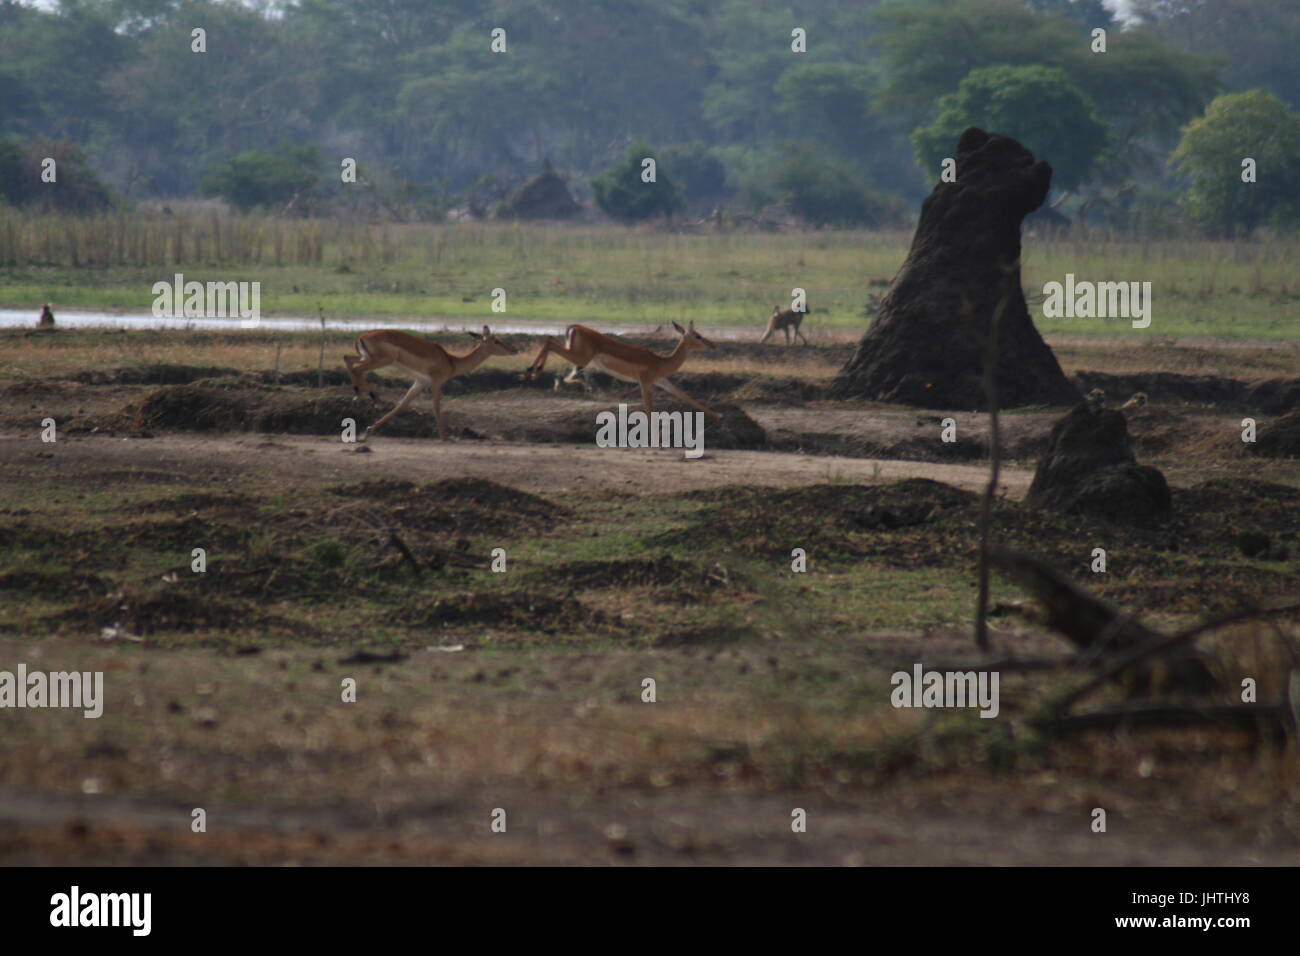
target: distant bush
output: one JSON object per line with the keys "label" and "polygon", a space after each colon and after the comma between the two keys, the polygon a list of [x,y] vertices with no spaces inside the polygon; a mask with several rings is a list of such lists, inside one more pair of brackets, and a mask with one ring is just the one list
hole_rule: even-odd
{"label": "distant bush", "polygon": [[319,148],[312,144],[288,144],[269,150],[253,150],[238,155],[210,172],[200,184],[204,195],[220,197],[239,209],[248,210],[259,207],[283,206],[296,199],[305,205],[313,200],[321,182],[325,162]]}
{"label": "distant bush", "polygon": [[727,172],[723,163],[713,151],[699,141],[686,144],[665,147],[661,153],[662,164],[669,174],[685,191],[687,200],[693,203],[719,199],[727,194]]}
{"label": "distant bush", "polygon": [[788,211],[814,226],[834,225],[879,227],[896,223],[902,217],[897,201],[874,192],[861,184],[864,175],[847,164],[825,157],[811,147],[800,144],[787,149],[772,176],[771,191]]}
{"label": "distant bush", "polygon": [[464,196],[467,208],[471,214],[477,218],[484,218],[498,204],[504,201],[518,187],[518,182],[502,171],[496,170],[482,173],[466,190]]}
{"label": "distant bush", "polygon": [[[89,164],[81,147],[66,141],[32,140],[24,144],[12,138],[0,139],[0,200],[15,206],[34,207],[39,210],[79,213],[100,211],[112,205],[111,195]],[[47,183],[41,179],[46,158],[54,160],[55,181]]]}
{"label": "distant bush", "polygon": [[0,139],[0,200],[15,206],[20,205],[26,197],[27,191],[24,187],[23,179],[24,175],[22,150],[17,141],[10,138]]}
{"label": "distant bush", "polygon": [[[641,221],[656,216],[669,216],[685,207],[682,189],[659,160],[655,150],[644,142],[636,142],[630,147],[622,160],[593,179],[591,183],[596,203],[601,210],[614,219],[625,222]],[[644,182],[642,178],[643,162],[647,158],[656,159],[656,176],[654,182]]]}

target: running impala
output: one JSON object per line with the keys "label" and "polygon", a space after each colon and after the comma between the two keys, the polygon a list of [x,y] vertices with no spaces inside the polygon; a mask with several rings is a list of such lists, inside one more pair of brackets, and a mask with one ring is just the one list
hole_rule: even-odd
{"label": "running impala", "polygon": [[714,344],[695,331],[693,321],[686,329],[673,321],[673,327],[681,337],[673,351],[667,355],[660,355],[648,349],[627,343],[580,325],[572,325],[567,328],[565,344],[561,346],[555,339],[547,338],[527,373],[528,378],[536,378],[542,371],[549,356],[554,354],[578,367],[591,366],[619,379],[639,384],[645,413],[653,413],[652,388],[656,385],[682,401],[715,418],[721,416],[689,396],[668,380],[668,376],[678,371],[691,351],[714,348]]}
{"label": "running impala", "polygon": [[475,348],[465,355],[455,355],[439,344],[399,330],[378,330],[365,333],[356,340],[355,347],[358,354],[343,356],[358,400],[365,389],[373,402],[378,402],[377,392],[366,383],[364,377],[366,372],[396,364],[416,380],[395,407],[366,430],[360,440],[364,441],[376,430],[406,408],[424,388],[431,389],[435,417],[440,438],[446,442],[448,436],[441,410],[442,388],[449,379],[471,372],[490,357],[518,354],[518,349],[496,337],[485,324],[482,333],[467,332],[479,342]]}

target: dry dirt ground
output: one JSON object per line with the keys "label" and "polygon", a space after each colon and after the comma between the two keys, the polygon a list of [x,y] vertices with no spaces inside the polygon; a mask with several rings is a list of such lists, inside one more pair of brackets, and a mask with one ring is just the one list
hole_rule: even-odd
{"label": "dry dirt ground", "polygon": [[[136,377],[72,361],[62,374],[9,377],[0,387],[0,668],[103,671],[104,717],[54,710],[5,710],[0,766],[0,861],[13,864],[438,864],[1285,865],[1300,862],[1300,765],[1294,740],[1278,746],[1247,733],[1131,730],[1050,742],[1033,732],[1034,710],[1071,675],[1006,668],[1000,719],[890,708],[888,675],[897,668],[974,661],[969,634],[974,498],[987,480],[983,415],[826,401],[762,365],[778,354],[736,344],[731,366],[680,378],[696,398],[739,410],[763,431],[761,448],[737,431],[692,461],[671,450],[600,449],[574,436],[618,397],[506,386],[451,394],[443,405],[457,440],[437,442],[424,401],[361,449],[338,438],[340,417],[370,418],[337,379],[327,391],[224,376],[221,360]],[[999,533],[1063,560],[1103,539],[1116,552],[1110,580],[1096,585],[1081,556],[1073,576],[1150,622],[1186,622],[1239,600],[1275,600],[1297,591],[1300,469],[1295,460],[1245,456],[1239,437],[1244,398],[1203,402],[1159,395],[1129,417],[1138,459],[1165,471],[1182,512],[1174,525],[1134,531],[1034,515],[1020,504],[1058,409],[1026,409],[1005,416]],[[1209,649],[1228,688],[1241,673],[1259,674],[1262,699],[1278,693],[1285,664],[1278,626],[1238,627]],[[1069,650],[1041,626],[1010,612],[1020,593],[1000,586],[994,637],[998,655],[1063,661]],[[1221,347],[1195,372],[1253,383],[1285,374],[1278,356]],[[1119,349],[1069,342],[1070,368],[1139,376],[1168,367],[1131,368]],[[914,529],[861,525],[881,501],[935,503]],[[1262,529],[1280,550],[1262,559],[1244,559],[1233,535]],[[806,580],[788,573],[789,544],[805,535],[815,562]],[[194,541],[211,542],[213,565],[201,581],[186,567]],[[516,562],[505,576],[486,570],[486,554],[498,541]],[[41,443],[39,420],[59,422],[59,441]],[[939,442],[942,418],[954,418],[960,442]],[[382,539],[398,531],[417,569]],[[357,681],[357,702],[340,702],[343,680]],[[1108,811],[1107,833],[1089,828],[1097,807]],[[282,427],[245,432],[238,421],[278,422]],[[791,832],[794,810],[807,811],[807,832]],[[191,831],[194,809],[206,811],[207,832]],[[656,680],[657,702],[642,701],[644,679]],[[506,833],[489,828],[496,810],[506,812]]]}

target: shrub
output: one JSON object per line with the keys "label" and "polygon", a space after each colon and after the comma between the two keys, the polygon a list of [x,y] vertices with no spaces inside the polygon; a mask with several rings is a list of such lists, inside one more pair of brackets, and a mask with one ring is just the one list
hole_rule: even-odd
{"label": "shrub", "polygon": [[242,153],[209,173],[201,183],[201,190],[205,195],[221,197],[241,211],[264,206],[283,205],[296,198],[303,200],[312,198],[321,181],[324,159],[319,149],[313,144],[287,145],[270,150],[255,150]]}
{"label": "shrub", "polygon": [[[638,141],[630,146],[623,159],[592,180],[593,193],[598,207],[610,217],[623,222],[636,222],[656,216],[669,216],[683,208],[685,204],[681,188],[669,175],[653,149],[646,143]],[[656,177],[654,182],[644,182],[642,178],[643,162],[647,158],[656,159]]]}

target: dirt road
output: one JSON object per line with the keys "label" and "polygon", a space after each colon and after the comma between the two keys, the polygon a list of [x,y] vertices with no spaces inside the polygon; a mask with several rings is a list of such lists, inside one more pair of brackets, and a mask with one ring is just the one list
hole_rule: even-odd
{"label": "dirt road", "polygon": [[[561,494],[573,491],[623,491],[639,494],[673,493],[738,484],[794,487],[831,481],[882,482],[920,476],[976,492],[987,482],[987,466],[726,450],[707,451],[702,459],[686,460],[678,450],[605,449],[583,446],[466,440],[446,442],[378,437],[363,446],[312,436],[221,434],[162,434],[150,439],[78,436],[43,445],[34,432],[22,436],[11,433],[0,435],[0,461],[41,455],[50,478],[66,475],[93,482],[97,474],[119,481],[132,470],[144,481],[150,473],[208,478],[219,475],[232,480],[249,471],[291,482],[330,483],[380,478],[430,482],[449,477],[484,478],[535,493]],[[1033,475],[1027,469],[1003,468],[1000,488],[1016,499],[1022,498]]]}

